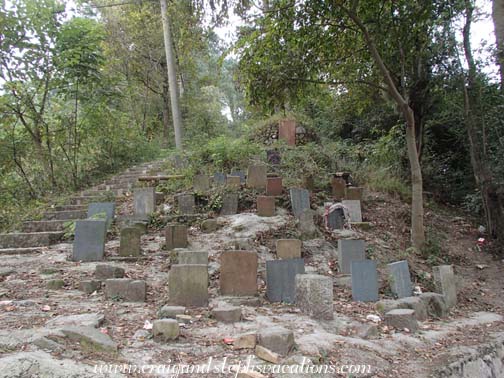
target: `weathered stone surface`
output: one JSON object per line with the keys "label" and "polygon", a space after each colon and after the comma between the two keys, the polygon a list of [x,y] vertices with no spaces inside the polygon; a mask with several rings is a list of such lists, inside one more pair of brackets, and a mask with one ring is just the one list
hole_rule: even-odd
{"label": "weathered stone surface", "polygon": [[333,196],[337,199],[343,199],[345,196],[346,182],[343,178],[334,176],[331,181],[332,193]]}
{"label": "weathered stone surface", "polygon": [[305,210],[310,209],[310,193],[308,190],[301,188],[290,188],[290,195],[291,205],[294,216],[299,217]]}
{"label": "weathered stone surface", "polygon": [[206,193],[210,188],[210,180],[208,175],[199,174],[194,176],[193,181],[193,190],[198,193]]}
{"label": "weathered stone surface", "polygon": [[357,336],[363,339],[373,339],[379,336],[379,331],[378,327],[374,324],[373,324],[365,323],[367,324],[363,324],[356,329],[356,336]]}
{"label": "weathered stone surface", "polygon": [[346,200],[342,201],[342,203],[346,208],[347,206],[349,217],[350,217],[349,221],[353,223],[354,222],[362,222],[362,218],[361,203],[359,200]]}
{"label": "weathered stone surface", "polygon": [[376,261],[370,260],[364,260],[362,261],[352,261],[351,265],[352,287],[352,297],[354,301],[360,301],[365,302],[374,301],[378,301],[378,279]]}
{"label": "weathered stone surface", "polygon": [[[0,249],[19,249],[24,248],[27,250],[32,247],[39,247],[48,246],[55,243],[60,240],[63,236],[65,232],[59,231],[55,232],[46,232],[24,233],[16,233],[0,234]],[[6,253],[3,250],[2,253]],[[15,254],[14,252],[11,254]]]}
{"label": "weathered stone surface", "polygon": [[384,320],[387,325],[395,328],[401,330],[407,329],[411,332],[415,332],[418,328],[418,324],[415,315],[414,310],[410,309],[397,309],[389,311],[385,315]]}
{"label": "weathered stone surface", "polygon": [[442,265],[433,267],[433,274],[436,291],[444,296],[446,305],[450,308],[457,304],[457,300],[456,279],[454,274],[452,265]]}
{"label": "weathered stone surface", "polygon": [[247,178],[247,187],[255,189],[265,189],[267,180],[267,165],[251,165],[248,167]]}
{"label": "weathered stone surface", "polygon": [[333,319],[333,286],[332,279],[326,276],[311,274],[298,274],[296,277],[296,303],[303,313],[315,319],[329,320]]}
{"label": "weathered stone surface", "polygon": [[212,316],[217,320],[226,323],[232,323],[241,321],[242,312],[241,308],[237,306],[232,306],[225,304],[220,304],[212,310]]}
{"label": "weathered stone surface", "polygon": [[241,180],[240,176],[236,176],[228,175],[226,179],[226,186],[232,189],[239,189],[241,186]]}
{"label": "weathered stone surface", "polygon": [[170,303],[185,306],[205,307],[208,303],[208,269],[207,265],[172,265],[169,274],[169,278],[168,282]]}
{"label": "weathered stone surface", "polygon": [[60,279],[53,279],[46,282],[46,288],[49,290],[58,290],[64,287],[65,285],[65,284],[64,280]]}
{"label": "weathered stone surface", "polygon": [[237,214],[238,210],[238,203],[239,197],[238,193],[225,193],[222,198],[222,207],[220,211],[220,215],[232,215]]}
{"label": "weathered stone surface", "polygon": [[82,313],[84,314],[66,315],[61,315],[54,318],[48,321],[45,325],[48,328],[58,328],[70,326],[80,326],[97,328],[103,324],[105,318],[103,314],[97,313]]}
{"label": "weathered stone surface", "polygon": [[256,252],[238,251],[226,251],[221,254],[220,291],[222,295],[227,295],[252,296],[257,294],[257,272],[258,260]]}
{"label": "weathered stone surface", "polygon": [[270,217],[275,215],[275,197],[269,196],[258,196],[257,199],[257,215],[259,216],[266,217]]}
{"label": "weathered stone surface", "polygon": [[427,312],[429,316],[437,318],[442,318],[447,316],[449,309],[445,301],[445,297],[442,294],[426,292],[427,293],[423,293],[418,297],[424,302],[427,309]]}
{"label": "weathered stone surface", "polygon": [[178,322],[174,319],[158,319],[153,322],[153,326],[152,330],[154,339],[159,340],[166,341],[175,339],[179,336],[180,330]]}
{"label": "weathered stone surface", "polygon": [[207,265],[208,263],[208,252],[204,251],[177,251],[177,264]]}
{"label": "weathered stone surface", "polygon": [[[107,227],[109,227],[113,222],[115,214],[115,202],[94,202],[88,204],[87,217],[95,219],[105,219],[107,222]],[[105,218],[100,217],[99,218],[100,214],[104,214]]]}
{"label": "weathered stone surface", "polygon": [[105,264],[99,264],[101,265],[96,265],[95,270],[95,278],[99,280],[103,280],[113,278],[123,278],[125,273],[125,271],[123,268],[111,265]]}
{"label": "weathered stone surface", "polygon": [[193,194],[180,194],[176,196],[178,207],[180,214],[187,215],[194,214],[195,212],[195,198]]}
{"label": "weathered stone surface", "polygon": [[257,337],[256,333],[246,333],[248,334],[244,334],[237,336],[233,344],[233,349],[254,349],[256,345]]}
{"label": "weathered stone surface", "polygon": [[171,250],[177,248],[187,248],[188,244],[187,229],[187,225],[177,224],[167,224],[165,231],[165,235],[166,249]]}
{"label": "weathered stone surface", "polygon": [[186,324],[190,324],[192,321],[192,317],[189,315],[183,314],[179,314],[175,316],[175,318],[179,324],[182,323]]}
{"label": "weathered stone surface", "polygon": [[259,345],[256,345],[255,350],[255,355],[261,359],[266,361],[269,362],[276,364],[280,362],[280,355],[271,351],[264,347]]}
{"label": "weathered stone surface", "polygon": [[292,331],[280,326],[273,327],[263,328],[258,331],[257,337],[257,341],[258,345],[262,346],[280,355],[285,356],[294,348],[294,334]]}
{"label": "weathered stone surface", "polygon": [[301,257],[296,259],[276,260],[271,260],[266,262],[267,297],[269,301],[274,302],[294,303],[296,299],[296,274],[305,274],[304,261]]}
{"label": "weathered stone surface", "polygon": [[146,282],[142,280],[135,280],[124,278],[120,278],[116,279],[107,279],[105,282],[105,294],[106,298],[111,299],[120,299],[129,302],[144,302],[146,297]]}
{"label": "weathered stone surface", "polygon": [[236,170],[232,170],[231,172],[231,176],[236,176],[240,177],[240,180],[242,184],[245,184],[246,182],[246,173],[243,171]]}
{"label": "weathered stone surface", "polygon": [[79,290],[82,291],[87,294],[91,294],[96,291],[100,290],[102,282],[98,280],[84,280],[79,283]]}
{"label": "weathered stone surface", "polygon": [[292,259],[301,258],[302,241],[297,239],[280,239],[276,241],[276,250],[277,256],[281,259]]}
{"label": "weathered stone surface", "polygon": [[150,214],[154,213],[156,205],[156,196],[154,187],[149,187],[147,188],[141,188],[135,189],[134,196],[134,215],[140,219],[147,219]]}
{"label": "weathered stone surface", "polygon": [[418,321],[422,321],[426,320],[428,316],[426,302],[419,297],[412,297],[405,297],[400,299],[394,300],[387,299],[377,302],[375,307],[380,313],[384,314],[392,310],[397,309],[411,309],[415,311],[415,316]]}
{"label": "weathered stone surface", "polygon": [[291,146],[295,146],[296,144],[296,121],[292,120],[285,119],[280,121],[279,122],[278,134],[279,140],[284,140],[287,145]]}
{"label": "weathered stone surface", "polygon": [[215,232],[218,228],[218,224],[216,220],[214,219],[206,219],[208,220],[204,220],[201,224],[201,231],[205,233],[211,233]]}
{"label": "weathered stone surface", "polygon": [[337,286],[342,287],[351,288],[351,276],[349,275],[339,275],[335,277],[334,278],[334,285]]}
{"label": "weathered stone surface", "polygon": [[345,274],[351,274],[351,263],[354,261],[361,261],[365,259],[365,249],[366,249],[364,240],[352,239],[339,239],[338,242],[338,261],[340,273]]}
{"label": "weathered stone surface", "polygon": [[175,306],[165,305],[161,307],[161,308],[158,312],[158,317],[161,318],[170,318],[175,319],[177,315],[181,315],[185,314],[186,308],[187,307],[181,306]]}
{"label": "weathered stone surface", "polygon": [[282,195],[283,190],[282,177],[269,177],[268,179],[267,177],[266,195],[269,196],[278,196]]}
{"label": "weathered stone surface", "polygon": [[347,187],[346,190],[345,195],[345,199],[348,200],[355,200],[362,201],[363,193],[363,188],[361,187]]}
{"label": "weathered stone surface", "polygon": [[331,231],[336,229],[339,230],[343,229],[345,224],[345,218],[344,211],[342,207],[331,206],[328,210],[326,221],[326,227]]}
{"label": "weathered stone surface", "polygon": [[312,239],[318,236],[318,230],[315,224],[314,220],[315,212],[310,209],[306,209],[300,214],[299,219],[298,228],[301,233],[303,239]]}
{"label": "weathered stone surface", "polygon": [[140,228],[134,227],[126,227],[121,229],[120,236],[120,241],[119,256],[140,256],[141,252],[141,240],[142,232]]}
{"label": "weathered stone surface", "polygon": [[75,236],[73,244],[72,257],[72,261],[103,261],[107,225],[105,220],[81,220],[76,221],[75,230]]}
{"label": "weathered stone surface", "polygon": [[107,335],[101,332],[97,329],[93,327],[79,326],[68,326],[61,329],[61,332],[70,340],[78,342],[82,348],[91,351],[95,351],[111,353],[116,353],[118,348],[116,343]]}
{"label": "weathered stone surface", "polygon": [[389,276],[389,280],[392,293],[399,298],[410,297],[413,291],[409,269],[407,260],[404,260],[388,264]]}
{"label": "weathered stone surface", "polygon": [[213,176],[213,181],[214,185],[219,185],[221,186],[226,184],[226,181],[227,177],[225,173],[220,172],[216,172]]}

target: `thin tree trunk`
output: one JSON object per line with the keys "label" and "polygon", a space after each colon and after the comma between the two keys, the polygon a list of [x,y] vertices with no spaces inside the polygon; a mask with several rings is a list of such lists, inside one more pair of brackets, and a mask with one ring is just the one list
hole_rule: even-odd
{"label": "thin tree trunk", "polygon": [[501,89],[504,92],[504,0],[493,0],[492,15],[493,20],[496,39],[497,53],[497,60],[500,67]]}
{"label": "thin tree trunk", "polygon": [[169,97],[169,88],[168,83],[163,84],[162,103],[162,112],[163,130],[164,142],[166,142],[162,144],[168,145],[170,125],[170,118]]}
{"label": "thin tree trunk", "polygon": [[166,56],[170,95],[173,124],[175,136],[176,149],[182,150],[182,122],[179,104],[177,85],[176,71],[172,40],[171,36],[170,23],[167,10],[167,4],[166,0],[160,0],[162,21],[163,26],[165,50]]}

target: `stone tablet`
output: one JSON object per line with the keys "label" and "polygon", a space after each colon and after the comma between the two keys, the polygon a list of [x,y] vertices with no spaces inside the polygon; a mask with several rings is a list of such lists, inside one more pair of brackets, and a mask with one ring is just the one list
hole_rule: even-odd
{"label": "stone tablet", "polygon": [[362,201],[363,193],[363,188],[361,187],[347,187],[346,190],[345,195],[345,199],[350,200],[357,200]]}
{"label": "stone tablet", "polygon": [[292,209],[294,216],[298,217],[302,214],[304,210],[310,209],[310,193],[308,190],[300,188],[290,188],[290,197]]}
{"label": "stone tablet", "polygon": [[141,242],[142,230],[136,227],[126,227],[121,229],[120,236],[120,241],[119,256],[140,256],[140,252],[141,250],[140,246]]}
{"label": "stone tablet", "polygon": [[435,287],[437,292],[443,295],[447,306],[450,308],[456,305],[457,301],[456,281],[452,265],[442,265],[433,267],[433,274]]}
{"label": "stone tablet", "polygon": [[318,230],[316,226],[314,221],[315,211],[310,209],[305,209],[299,217],[299,221],[298,226],[299,230],[304,238],[315,238],[318,234]]}
{"label": "stone tablet", "polygon": [[301,253],[302,241],[297,239],[280,239],[276,241],[276,249],[277,257],[281,259],[297,259],[301,258]]}
{"label": "stone tablet", "polygon": [[246,183],[246,173],[242,171],[234,170],[231,171],[231,176],[236,176],[240,177],[240,181],[242,184]]}
{"label": "stone tablet", "polygon": [[282,178],[280,177],[269,177],[271,178],[267,178],[267,182],[266,193],[267,196],[278,196],[282,195],[283,189]]}
{"label": "stone tablet", "polygon": [[190,251],[178,251],[177,256],[177,264],[203,265],[207,265],[208,263],[208,252]]}
{"label": "stone tablet", "polygon": [[242,251],[226,251],[221,253],[220,282],[220,290],[222,295],[249,296],[253,296],[257,294],[257,276],[258,258],[256,252]]}
{"label": "stone tablet", "polygon": [[364,240],[350,239],[339,239],[338,242],[338,262],[341,274],[351,274],[351,265],[352,261],[361,261],[365,259],[365,249],[366,249]]}
{"label": "stone tablet", "polygon": [[171,250],[177,248],[187,248],[188,244],[187,229],[187,225],[175,224],[167,224],[165,231],[165,241],[167,250]]}
{"label": "stone tablet", "polygon": [[232,215],[237,214],[238,210],[238,203],[239,197],[238,193],[224,193],[222,199],[222,207],[220,211],[220,215]]}
{"label": "stone tablet", "polygon": [[178,205],[179,212],[184,215],[188,215],[196,213],[195,212],[195,199],[194,195],[190,194],[180,194],[176,196]]}
{"label": "stone tablet", "polygon": [[378,284],[377,265],[375,261],[371,260],[365,260],[361,261],[352,261],[351,266],[352,288],[352,297],[354,301],[369,302],[378,301]]}
{"label": "stone tablet", "polygon": [[219,185],[225,185],[226,183],[226,174],[221,172],[216,172],[213,177],[213,180],[214,184]]}
{"label": "stone tablet", "polygon": [[305,274],[304,261],[301,257],[296,259],[280,260],[271,260],[266,262],[267,292],[267,297],[269,301],[274,302],[295,303],[296,295],[296,287],[295,280],[296,274]]}
{"label": "stone tablet", "polygon": [[247,187],[255,189],[265,189],[267,181],[267,165],[251,165],[248,167],[247,178]]}
{"label": "stone tablet", "polygon": [[258,196],[257,199],[257,215],[263,217],[270,217],[275,215],[275,197],[269,196]]}
{"label": "stone tablet", "polygon": [[350,218],[350,222],[362,222],[361,202],[358,200],[345,200],[341,202],[344,206],[348,208],[348,210]]}
{"label": "stone tablet", "polygon": [[156,206],[156,196],[154,187],[149,187],[147,188],[140,188],[135,190],[134,195],[134,213],[136,217],[143,219],[147,219],[150,214],[154,213]]}
{"label": "stone tablet", "polygon": [[104,254],[105,242],[107,226],[106,220],[79,220],[75,222],[75,236],[73,244],[72,259],[74,261],[99,261],[103,260]]}
{"label": "stone tablet", "polygon": [[188,306],[203,307],[208,305],[208,268],[206,264],[200,265],[172,265],[170,270],[168,279],[169,291],[169,303],[184,306]]}
{"label": "stone tablet", "polygon": [[87,218],[93,218],[100,214],[104,213],[106,218],[107,224],[108,229],[112,223],[114,219],[115,211],[115,202],[104,202],[102,203],[89,203],[88,205]]}
{"label": "stone tablet", "polygon": [[404,261],[400,261],[388,264],[390,286],[393,293],[399,298],[409,297],[412,295],[413,291],[409,269],[407,260],[402,260]]}
{"label": "stone tablet", "polygon": [[330,230],[338,229],[342,229],[344,228],[345,220],[344,212],[342,208],[335,208],[334,210],[330,212],[327,216],[327,228]]}
{"label": "stone tablet", "polygon": [[105,282],[105,295],[107,299],[120,299],[129,302],[144,302],[146,297],[146,282],[142,280],[134,280],[126,278],[117,278],[115,279],[107,279]]}
{"label": "stone tablet", "polygon": [[346,181],[343,178],[339,177],[333,177],[331,181],[332,191],[332,195],[338,199],[342,199],[345,198]]}
{"label": "stone tablet", "polygon": [[279,139],[284,141],[290,146],[295,146],[296,144],[296,122],[293,120],[282,120],[280,121],[279,122],[279,127],[278,131]]}
{"label": "stone tablet", "polygon": [[210,188],[210,180],[208,176],[208,175],[199,174],[194,176],[193,181],[193,189],[195,192],[202,193],[206,193]]}
{"label": "stone tablet", "polygon": [[333,285],[332,278],[326,276],[314,274],[298,274],[295,279],[296,287],[296,303],[302,313],[307,315],[315,319],[328,320],[332,320],[334,316],[333,313]]}
{"label": "stone tablet", "polygon": [[240,189],[241,185],[241,178],[238,176],[236,176],[228,175],[226,181],[226,185],[228,188],[235,189]]}

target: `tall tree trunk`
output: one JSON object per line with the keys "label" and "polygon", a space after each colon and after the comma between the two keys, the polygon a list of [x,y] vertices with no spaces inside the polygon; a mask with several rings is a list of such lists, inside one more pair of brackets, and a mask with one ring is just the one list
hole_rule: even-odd
{"label": "tall tree trunk", "polygon": [[168,145],[170,125],[170,110],[169,103],[170,99],[169,92],[169,87],[168,83],[164,83],[163,87],[162,98],[162,112],[163,130],[163,134],[165,142],[165,143],[162,144]]}
{"label": "tall tree trunk", "polygon": [[504,0],[493,0],[492,15],[493,20],[496,39],[497,53],[497,57],[500,68],[501,90],[504,91]]}
{"label": "tall tree trunk", "polygon": [[166,0],[160,0],[162,20],[164,36],[164,41],[166,57],[169,85],[172,115],[176,148],[182,151],[182,122],[178,96],[176,70],[170,26],[170,21],[168,16]]}

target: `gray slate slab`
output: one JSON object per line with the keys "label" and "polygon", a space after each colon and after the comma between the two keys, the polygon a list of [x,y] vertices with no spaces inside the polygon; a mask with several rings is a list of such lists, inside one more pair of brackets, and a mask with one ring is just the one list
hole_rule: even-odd
{"label": "gray slate slab", "polygon": [[354,301],[369,302],[378,301],[379,298],[378,293],[378,284],[377,265],[375,261],[371,260],[365,260],[361,261],[354,261],[351,263],[352,291],[352,296]]}
{"label": "gray slate slab", "polygon": [[270,302],[274,302],[295,303],[296,295],[296,283],[295,278],[296,274],[305,274],[304,263],[304,259],[300,258],[295,259],[277,260],[266,261],[267,285],[267,296]]}
{"label": "gray slate slab", "polygon": [[75,232],[75,236],[73,245],[72,258],[73,261],[99,261],[103,260],[107,225],[106,220],[81,220],[76,221]]}
{"label": "gray slate slab", "polygon": [[410,297],[413,291],[409,269],[407,260],[402,260],[404,261],[400,261],[388,264],[389,275],[389,279],[392,292],[399,298]]}

